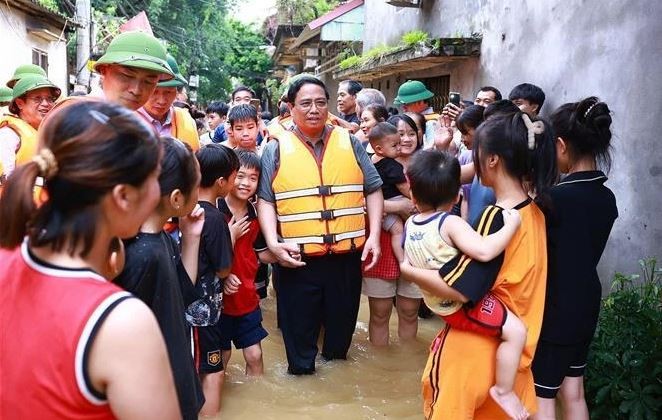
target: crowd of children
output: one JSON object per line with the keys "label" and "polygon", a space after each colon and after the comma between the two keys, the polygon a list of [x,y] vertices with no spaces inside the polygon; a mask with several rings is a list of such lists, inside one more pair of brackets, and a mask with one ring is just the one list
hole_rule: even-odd
{"label": "crowd of children", "polygon": [[[235,88],[229,105],[213,101],[208,107],[198,151],[173,136],[159,134],[136,112],[101,99],[75,100],[50,112],[59,90],[40,74],[19,81],[11,104],[17,115],[6,117],[0,131],[22,127],[21,118],[39,131],[40,144],[27,160],[0,148],[4,168],[0,201],[0,298],[2,332],[16,338],[2,341],[2,416],[43,415],[56,410],[66,418],[83,411],[97,415],[194,419],[219,412],[226,368],[234,348],[242,351],[246,375],[259,376],[265,372],[261,342],[270,334],[263,326],[260,299],[265,297],[267,264],[276,264],[286,278],[283,300],[302,300],[301,290],[292,288],[302,265],[323,270],[341,247],[326,236],[343,236],[357,264],[364,259],[363,290],[370,304],[370,341],[376,345],[388,345],[388,319],[394,304],[398,313],[400,339],[415,338],[420,300],[447,324],[433,344],[423,378],[424,411],[428,418],[526,418],[538,410],[537,418],[554,418],[556,394],[560,389],[565,418],[587,418],[582,378],[599,308],[600,288],[596,267],[617,214],[614,196],[604,184],[610,161],[611,119],[608,106],[595,97],[563,105],[551,115],[551,123],[537,116],[545,100],[541,88],[526,83],[515,87],[506,101],[495,87],[481,88],[473,105],[450,104],[438,115],[425,107],[428,92],[421,82],[405,82],[398,97],[406,113],[397,113],[377,101],[359,104],[360,83],[348,80],[339,91],[340,118],[318,112],[327,107],[328,93],[321,81],[303,82],[281,99],[280,115],[266,124],[248,87]],[[327,225],[339,217],[365,217],[362,207],[300,212],[314,200],[284,211],[280,199],[300,198],[298,184],[282,178],[296,170],[277,166],[293,159],[287,147],[315,155],[321,174],[334,174],[344,185],[319,185],[319,197],[357,193],[363,201],[370,172],[370,200],[379,200],[382,258],[373,233],[348,232],[298,241],[278,231],[287,246],[274,248],[274,225],[315,219],[317,212]],[[289,307],[283,332],[292,374],[313,373],[318,327],[308,350],[299,342],[292,318],[298,308]],[[353,318],[348,314],[324,312],[321,323],[328,328],[323,358],[345,358],[349,342],[339,335],[335,344],[332,316]],[[322,135],[310,140],[292,120],[291,110],[298,117],[312,113]],[[274,197],[273,225],[267,229],[258,214],[257,198]],[[324,97],[294,102],[305,83],[315,85],[300,92],[327,93]],[[357,156],[357,164],[321,163],[325,152],[338,159]],[[19,396],[22,389],[48,386],[59,392]],[[37,354],[45,339],[55,356],[44,358]],[[26,108],[30,92],[39,94],[37,108]],[[370,241],[372,259],[360,254],[363,241]],[[33,187],[38,177],[43,194],[33,199]],[[274,188],[261,195],[262,182],[272,182]],[[20,133],[5,133],[15,146]],[[308,250],[320,245],[322,259]],[[343,262],[331,269],[350,271]],[[8,353],[23,355],[10,363]],[[302,141],[292,145],[292,132]],[[345,128],[327,130],[328,123]],[[18,343],[30,343],[27,353]]]}

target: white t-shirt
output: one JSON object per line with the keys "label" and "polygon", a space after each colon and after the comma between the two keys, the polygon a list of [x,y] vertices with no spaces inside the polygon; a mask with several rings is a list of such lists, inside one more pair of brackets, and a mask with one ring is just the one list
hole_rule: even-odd
{"label": "white t-shirt", "polygon": [[16,132],[9,127],[0,128],[0,163],[2,164],[4,176],[8,176],[15,169],[16,163],[16,156],[20,143],[20,138]]}

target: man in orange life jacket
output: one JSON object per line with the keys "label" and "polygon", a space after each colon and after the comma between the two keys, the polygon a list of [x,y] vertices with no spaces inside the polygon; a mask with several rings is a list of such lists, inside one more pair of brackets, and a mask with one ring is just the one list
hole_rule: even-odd
{"label": "man in orange life jacket", "polygon": [[187,81],[179,71],[179,67],[174,58],[168,53],[166,62],[175,74],[173,79],[159,82],[157,86],[143,107],[139,108],[137,111],[144,119],[152,125],[161,136],[172,136],[188,144],[195,151],[200,148],[200,143],[195,122],[186,108],[177,108],[172,106],[177,96],[178,88],[188,85]]}
{"label": "man in orange life jacket", "polygon": [[[380,178],[362,146],[346,129],[327,125],[329,92],[323,82],[313,76],[304,76],[291,83],[288,90],[288,100],[294,123],[292,130],[279,132],[276,140],[268,143],[263,152],[261,161],[263,166],[258,193],[258,216],[268,247],[278,257],[278,311],[288,362],[288,372],[292,374],[312,374],[315,370],[318,338],[322,324],[325,329],[322,357],[328,360],[346,358],[357,319],[361,285],[361,260],[376,262],[380,255],[379,236],[383,205]],[[300,252],[291,252],[292,244],[298,245]],[[364,205],[367,210],[369,231],[366,225]]]}

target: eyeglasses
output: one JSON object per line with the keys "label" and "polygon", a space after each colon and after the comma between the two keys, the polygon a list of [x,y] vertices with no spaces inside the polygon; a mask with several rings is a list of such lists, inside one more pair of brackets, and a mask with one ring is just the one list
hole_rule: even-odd
{"label": "eyeglasses", "polygon": [[26,99],[36,104],[40,104],[45,101],[46,103],[50,104],[54,103],[57,99],[57,97],[53,96],[48,96],[44,97],[39,96],[35,97],[27,97]]}
{"label": "eyeglasses", "polygon": [[308,112],[312,109],[313,103],[315,106],[318,110],[325,109],[327,108],[328,104],[328,100],[324,99],[319,99],[314,101],[306,100],[301,102],[295,105],[305,112]]}

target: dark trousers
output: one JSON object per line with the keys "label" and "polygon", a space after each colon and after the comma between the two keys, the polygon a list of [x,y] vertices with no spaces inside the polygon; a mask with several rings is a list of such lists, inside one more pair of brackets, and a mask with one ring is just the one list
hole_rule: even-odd
{"label": "dark trousers", "polygon": [[288,362],[288,371],[293,374],[309,374],[315,371],[315,360],[318,350],[317,343],[321,327],[325,327],[322,356],[327,359],[345,359],[349,348],[356,323],[359,308],[361,285],[361,272],[360,253],[354,253],[328,255],[317,257],[303,258],[307,266],[299,268],[279,267],[277,300],[280,325],[285,345]]}

